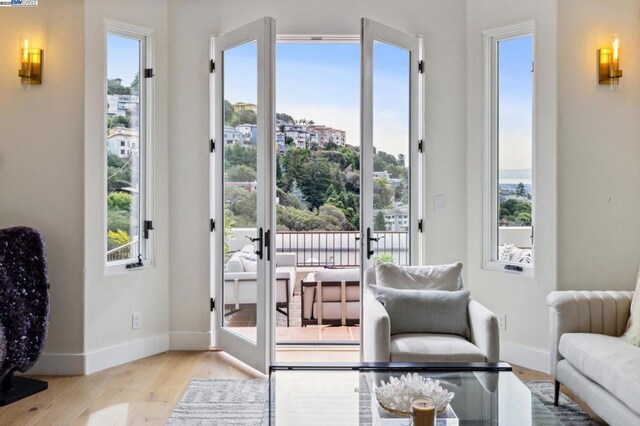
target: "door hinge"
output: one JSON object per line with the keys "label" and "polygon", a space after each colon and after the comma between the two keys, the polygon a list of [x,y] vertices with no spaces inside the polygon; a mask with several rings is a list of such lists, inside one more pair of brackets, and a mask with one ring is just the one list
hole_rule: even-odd
{"label": "door hinge", "polygon": [[144,77],[147,78],[153,78],[154,76],[154,72],[152,68],[146,68],[144,71]]}
{"label": "door hinge", "polygon": [[423,231],[423,221],[421,218],[418,222],[418,230],[421,234]]}
{"label": "door hinge", "polygon": [[215,63],[213,59],[211,59],[210,62],[210,73],[214,73],[215,71]]}
{"label": "door hinge", "polygon": [[424,64],[423,60],[420,60],[418,64],[418,69],[419,73],[424,73]]}
{"label": "door hinge", "polygon": [[215,308],[215,300],[214,298],[210,298],[210,308],[211,312],[213,312]]}
{"label": "door hinge", "polygon": [[215,221],[214,219],[210,219],[210,230],[212,233],[215,229]]}
{"label": "door hinge", "polygon": [[215,150],[215,143],[214,139],[210,139],[210,152],[212,152],[212,154]]}
{"label": "door hinge", "polygon": [[423,151],[423,140],[419,140],[418,147],[419,152],[422,153]]}
{"label": "door hinge", "polygon": [[148,239],[149,237],[149,231],[154,230],[153,223],[152,221],[146,220],[145,219],[144,224],[143,233],[144,239]]}

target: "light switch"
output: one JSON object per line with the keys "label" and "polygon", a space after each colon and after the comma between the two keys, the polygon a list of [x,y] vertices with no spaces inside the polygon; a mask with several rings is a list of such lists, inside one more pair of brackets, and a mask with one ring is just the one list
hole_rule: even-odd
{"label": "light switch", "polygon": [[446,202],[445,195],[440,194],[435,196],[435,209],[438,210],[445,210],[446,206]]}

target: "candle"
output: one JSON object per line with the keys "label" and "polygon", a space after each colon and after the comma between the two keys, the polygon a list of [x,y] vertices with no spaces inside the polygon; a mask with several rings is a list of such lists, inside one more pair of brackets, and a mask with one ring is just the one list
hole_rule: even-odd
{"label": "candle", "polygon": [[436,406],[435,401],[433,398],[422,396],[418,396],[411,399],[413,426],[435,426],[436,414]]}

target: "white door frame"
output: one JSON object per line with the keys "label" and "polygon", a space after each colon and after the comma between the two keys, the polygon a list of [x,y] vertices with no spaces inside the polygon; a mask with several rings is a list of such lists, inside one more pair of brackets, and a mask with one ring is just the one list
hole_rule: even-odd
{"label": "white door frame", "polygon": [[[275,250],[272,232],[275,228],[275,153],[273,146],[275,139],[275,19],[265,17],[219,36],[212,40],[213,60],[214,64],[212,116],[213,120],[212,139],[217,142],[213,156],[212,179],[212,217],[217,225],[214,232],[212,248],[212,278],[215,298],[217,304],[213,317],[215,345],[241,361],[262,372],[267,373],[275,352],[274,338],[275,334],[273,319],[275,310],[272,291],[275,274]],[[223,299],[224,273],[223,251],[224,243],[224,202],[223,198],[224,162],[223,82],[224,65],[222,53],[226,50],[250,41],[255,41],[257,45],[258,108],[257,115],[257,180],[260,185],[257,192],[257,228],[263,228],[264,257],[258,259],[257,270],[257,311],[256,341],[252,342],[224,328],[224,303]]]}
{"label": "white door frame", "polygon": [[[366,18],[362,18],[361,25],[361,173],[360,181],[361,195],[360,219],[361,223],[361,290],[360,301],[364,300],[365,271],[373,265],[368,255],[367,230],[373,231],[373,154],[373,88],[374,77],[373,60],[373,47],[375,40],[407,50],[410,55],[409,97],[410,101],[410,147],[407,162],[409,169],[410,201],[409,220],[409,236],[410,264],[421,264],[423,260],[422,245],[423,233],[418,230],[418,222],[421,218],[423,201],[421,190],[425,185],[422,181],[423,155],[419,148],[422,137],[423,120],[420,118],[423,94],[422,75],[418,70],[421,59],[421,38],[389,27]],[[366,331],[364,321],[364,303],[361,303],[361,359],[363,354],[362,337]]]}

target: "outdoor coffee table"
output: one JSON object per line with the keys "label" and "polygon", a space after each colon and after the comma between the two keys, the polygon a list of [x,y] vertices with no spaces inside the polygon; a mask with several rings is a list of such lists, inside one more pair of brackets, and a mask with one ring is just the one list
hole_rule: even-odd
{"label": "outdoor coffee table", "polygon": [[505,363],[433,363],[407,364],[375,363],[357,363],[353,364],[318,365],[302,364],[276,364],[271,367],[269,381],[269,425],[411,425],[410,418],[395,415],[381,408],[376,399],[374,383],[379,386],[381,380],[388,382],[390,377],[398,377],[414,372],[440,381],[440,386],[456,394],[447,410],[447,419],[438,418],[437,426],[472,425],[516,425],[520,426],[540,424],[542,419],[545,425],[561,424],[547,408],[533,396],[527,387],[513,374],[509,365]]}

